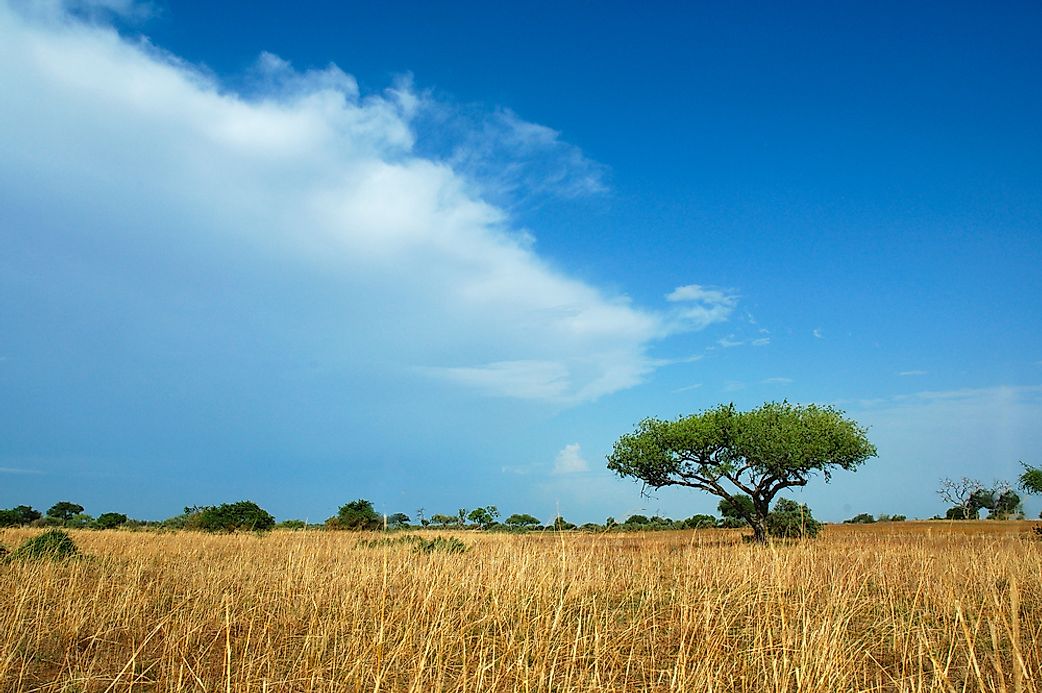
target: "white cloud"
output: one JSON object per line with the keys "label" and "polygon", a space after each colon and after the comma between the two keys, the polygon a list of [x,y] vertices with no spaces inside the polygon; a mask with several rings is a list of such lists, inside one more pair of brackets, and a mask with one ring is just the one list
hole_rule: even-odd
{"label": "white cloud", "polygon": [[766,346],[770,344],[770,337],[763,337],[754,339],[749,343],[753,346]]}
{"label": "white cloud", "polygon": [[927,371],[923,370],[907,370],[896,373],[902,377],[914,377],[927,375]]}
{"label": "white cloud", "polygon": [[36,475],[43,474],[43,472],[39,470],[22,468],[4,467],[0,467],[0,474],[32,475]]}
{"label": "white cloud", "polygon": [[[176,315],[191,313],[193,292],[210,325],[254,339],[304,342],[324,359],[366,371],[375,363],[407,373],[422,373],[496,395],[568,403],[590,400],[639,383],[659,364],[647,354],[654,340],[728,319],[738,295],[693,284],[675,289],[667,298],[678,307],[666,312],[649,311],[570,276],[535,254],[527,231],[512,227],[507,213],[478,194],[485,187],[528,185],[567,196],[602,191],[604,171],[549,128],[524,121],[510,111],[497,111],[474,137],[466,137],[445,157],[424,154],[425,131],[416,121],[432,102],[404,78],[380,94],[361,95],[356,80],[336,66],[301,73],[276,55],[261,54],[246,95],[230,91],[214,77],[143,42],[130,42],[108,28],[41,13],[28,18],[0,0],[0,77],[6,88],[0,115],[0,205],[21,211],[40,247],[95,245],[114,257],[133,256],[136,263],[114,263],[102,253],[77,257],[77,276],[110,292],[109,300],[140,321],[140,331],[174,329]],[[217,296],[198,287],[197,267],[209,266],[215,283],[247,277],[253,285],[222,284]],[[503,183],[485,163],[515,156],[524,172]],[[56,264],[35,279],[41,284],[64,281]]]}
{"label": "white cloud", "polygon": [[558,453],[554,461],[553,473],[557,475],[582,473],[583,472],[589,471],[589,464],[582,456],[580,443],[572,443],[566,445]]}
{"label": "white cloud", "polygon": [[698,330],[713,324],[728,320],[736,307],[739,298],[736,293],[725,290],[707,288],[697,284],[692,284],[677,287],[664,298],[671,303],[679,304],[672,313],[673,320],[672,329],[677,330],[687,329]]}
{"label": "white cloud", "polygon": [[698,383],[686,386],[675,389],[671,392],[676,393],[680,393],[694,390],[698,389],[702,387],[702,383]]}
{"label": "white cloud", "polygon": [[792,378],[784,377],[771,377],[761,381],[764,384],[790,384],[794,381]]}
{"label": "white cloud", "polygon": [[744,345],[744,341],[735,339],[733,334],[716,340],[718,345],[723,348],[732,348]]}
{"label": "white cloud", "polygon": [[815,338],[820,339],[824,339],[823,333],[821,328],[816,328],[812,330],[812,334]]}

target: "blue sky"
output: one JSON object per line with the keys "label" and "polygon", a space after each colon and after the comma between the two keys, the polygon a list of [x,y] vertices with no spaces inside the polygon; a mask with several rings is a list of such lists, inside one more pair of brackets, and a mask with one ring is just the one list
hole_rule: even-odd
{"label": "blue sky", "polygon": [[864,512],[930,516],[945,509],[933,491],[944,475],[1010,480],[1042,451],[1042,88],[1041,8],[1032,4],[692,4],[392,3],[200,3],[0,2],[0,148],[0,507],[74,499],[95,514],[111,510],[158,519],[188,506],[252,498],[282,518],[324,519],[349,499],[369,497],[380,510],[435,513],[494,503],[503,511],[591,521],[643,511],[679,517],[716,510],[712,496],[666,489],[647,499],[603,467],[613,441],[646,415],[671,417],[730,401],[747,408],[771,399],[836,404],[867,427],[881,454],[860,471],[813,483],[797,497],[829,521]]}

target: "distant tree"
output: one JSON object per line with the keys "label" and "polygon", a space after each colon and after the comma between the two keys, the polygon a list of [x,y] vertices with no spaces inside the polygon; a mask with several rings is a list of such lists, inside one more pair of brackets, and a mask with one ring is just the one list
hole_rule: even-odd
{"label": "distant tree", "polygon": [[822,525],[814,519],[808,506],[786,498],[781,498],[777,502],[768,516],[767,525],[768,531],[771,536],[783,538],[812,538],[818,535]]}
{"label": "distant tree", "polygon": [[55,519],[63,523],[65,523],[72,519],[77,514],[83,513],[84,509],[82,505],[66,501],[60,501],[51,507],[47,512],[47,516]]}
{"label": "distant tree", "polygon": [[435,513],[430,518],[430,524],[440,527],[445,527],[456,523],[458,519],[456,516],[452,516]]}
{"label": "distant tree", "polygon": [[1021,463],[1024,469],[1023,473],[1019,476],[1018,481],[1020,488],[1027,493],[1032,494],[1042,494],[1042,468],[1037,468],[1022,462]]}
{"label": "distant tree", "polygon": [[[1018,479],[1018,486],[1025,492],[1031,494],[1042,494],[1042,468],[1038,468],[1027,464],[1021,461],[1024,470]],[[1042,527],[1036,527],[1035,531],[1042,535]],[[1042,518],[1042,513],[1039,517]]]}
{"label": "distant tree", "polygon": [[27,525],[42,518],[41,513],[35,510],[30,506],[20,505],[13,508],[5,510],[0,510],[0,527],[7,527]]}
{"label": "distant tree", "polygon": [[878,522],[898,522],[907,521],[907,516],[899,514],[895,515],[884,514],[880,514],[878,518]]}
{"label": "distant tree", "polygon": [[717,522],[716,518],[714,516],[707,514],[695,514],[683,521],[683,526],[690,529],[711,528],[716,526]]}
{"label": "distant tree", "polygon": [[253,502],[244,500],[237,502],[205,507],[194,514],[192,528],[196,528],[210,532],[267,531],[275,527],[275,518]]}
{"label": "distant tree", "polygon": [[95,527],[102,530],[111,529],[127,524],[128,518],[125,514],[113,512],[101,513],[94,522]]}
{"label": "distant tree", "polygon": [[381,518],[375,510],[371,501],[364,499],[357,499],[341,506],[337,514],[326,521],[326,526],[332,529],[355,530],[376,530],[382,526]]}
{"label": "distant tree", "polygon": [[540,520],[532,515],[531,514],[520,514],[512,514],[505,520],[505,524],[511,527],[520,528],[536,526],[540,524]]}
{"label": "distant tree", "polygon": [[989,512],[988,519],[1004,520],[1016,517],[1022,517],[1023,513],[1021,498],[1013,489],[1006,489],[1000,493],[994,498],[994,502]]}
{"label": "distant tree", "polygon": [[846,524],[866,524],[875,523],[876,521],[875,517],[869,513],[861,513],[843,522]]}
{"label": "distant tree", "polygon": [[605,528],[609,528],[616,527],[617,523],[616,519],[612,516],[608,516],[605,521]]}
{"label": "distant tree", "polygon": [[977,519],[979,511],[982,507],[987,507],[993,502],[993,498],[989,498],[990,490],[979,480],[967,477],[962,477],[958,479],[947,478],[941,479],[937,494],[951,506],[946,513],[946,519],[964,520],[971,519]]}
{"label": "distant tree", "polygon": [[750,411],[740,412],[731,404],[673,421],[646,418],[634,432],[620,437],[608,458],[608,467],[621,476],[630,476],[653,488],[678,485],[699,489],[729,500],[740,494],[750,496],[753,509],[743,517],[752,527],[756,542],[767,541],[767,518],[773,498],[784,489],[805,486],[812,476],[819,473],[828,481],[834,469],[853,471],[877,452],[868,440],[865,430],[833,407],[803,406],[772,402]]}
{"label": "distant tree", "polygon": [[388,516],[387,519],[387,524],[388,528],[396,528],[407,527],[410,522],[409,516],[404,513],[399,512]]}
{"label": "distant tree", "polygon": [[568,530],[576,529],[576,525],[565,520],[562,516],[558,515],[555,519],[552,525],[552,528],[557,531]]}
{"label": "distant tree", "polygon": [[467,512],[466,508],[459,508],[457,512],[456,523],[459,527],[463,527],[466,523],[466,516]]}
{"label": "distant tree", "polygon": [[304,520],[296,519],[288,519],[278,522],[275,526],[276,529],[294,530],[302,530],[307,528],[307,524]]}
{"label": "distant tree", "polygon": [[649,517],[639,514],[635,514],[630,516],[625,520],[623,524],[629,526],[642,526],[646,525],[650,523]]}
{"label": "distant tree", "polygon": [[479,507],[474,509],[467,515],[467,519],[485,529],[495,525],[496,519],[501,515],[495,505],[490,505],[483,508]]}

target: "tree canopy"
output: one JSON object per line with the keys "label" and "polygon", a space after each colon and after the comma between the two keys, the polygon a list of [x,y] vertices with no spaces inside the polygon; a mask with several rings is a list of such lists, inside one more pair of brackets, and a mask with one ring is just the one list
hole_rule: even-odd
{"label": "tree canopy", "polygon": [[[828,481],[834,469],[852,471],[876,454],[876,449],[867,439],[866,431],[833,407],[772,402],[743,413],[730,404],[674,420],[644,419],[633,432],[620,437],[608,458],[608,468],[625,477],[632,477],[653,488],[677,485],[699,489],[730,501],[752,527],[756,541],[766,541],[771,500],[783,489],[804,486],[812,476],[819,473]],[[734,501],[739,494],[746,494],[753,500],[751,510]]]}
{"label": "tree canopy", "polygon": [[375,510],[371,501],[364,499],[358,499],[347,503],[340,507],[337,514],[326,521],[326,526],[334,529],[365,530],[377,529],[381,526],[380,516]]}
{"label": "tree canopy", "polygon": [[60,501],[52,506],[47,512],[47,516],[57,519],[64,523],[68,521],[74,516],[83,512],[85,508],[78,504],[66,501]]}
{"label": "tree canopy", "polygon": [[1030,494],[1042,494],[1042,468],[1037,468],[1022,462],[1021,463],[1024,468],[1023,473],[1019,476],[1018,481],[1021,489]]}

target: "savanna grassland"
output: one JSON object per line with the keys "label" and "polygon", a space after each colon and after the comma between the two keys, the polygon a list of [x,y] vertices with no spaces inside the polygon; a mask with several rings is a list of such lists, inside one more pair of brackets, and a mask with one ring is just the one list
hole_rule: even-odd
{"label": "savanna grassland", "polygon": [[[278,531],[265,536],[134,532],[71,532],[84,557],[66,561],[10,561],[0,565],[0,689],[7,691],[823,691],[1037,691],[1042,689],[1042,542],[1033,538],[1028,522],[935,522],[828,527],[817,541],[760,547],[742,543],[738,532],[714,530],[636,534],[543,533],[526,535],[457,533],[469,546],[467,553],[417,552],[410,543],[363,546],[358,535],[344,532]],[[11,548],[40,530],[0,531],[0,542]]]}

